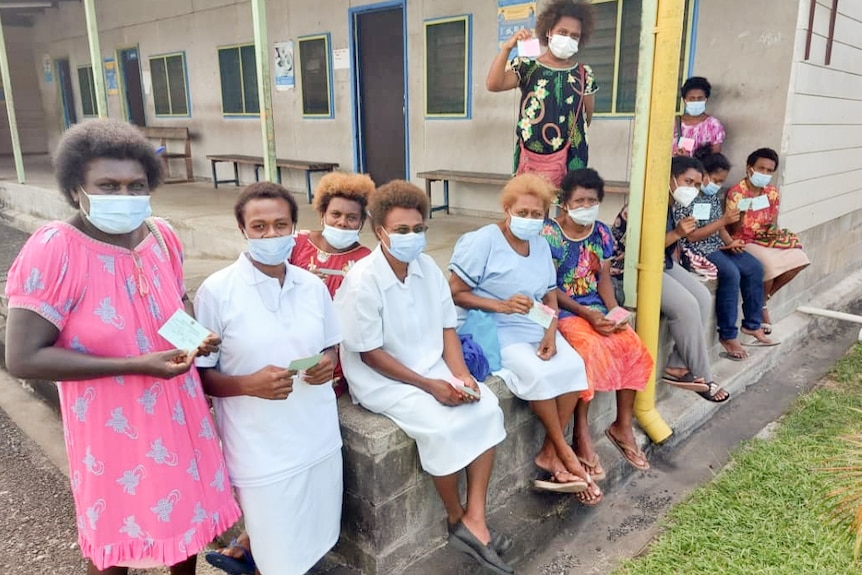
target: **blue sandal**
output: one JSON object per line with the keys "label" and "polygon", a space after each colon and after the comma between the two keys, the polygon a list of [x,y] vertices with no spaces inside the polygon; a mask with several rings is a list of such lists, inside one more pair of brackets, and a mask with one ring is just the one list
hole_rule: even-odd
{"label": "blue sandal", "polygon": [[225,549],[237,548],[243,551],[243,558],[239,559],[223,554],[218,551],[210,551],[204,554],[204,558],[209,564],[226,572],[230,575],[255,575],[256,571],[256,564],[249,549],[237,544],[237,540],[235,537]]}

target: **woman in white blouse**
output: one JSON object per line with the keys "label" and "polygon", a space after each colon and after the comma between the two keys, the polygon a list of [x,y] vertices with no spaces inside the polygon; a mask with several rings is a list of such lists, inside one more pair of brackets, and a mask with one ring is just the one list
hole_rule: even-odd
{"label": "woman in white blouse", "polygon": [[[431,476],[448,515],[449,542],[489,570],[504,575],[514,571],[498,556],[512,546],[509,538],[490,531],[486,523],[486,497],[494,459],[494,447],[505,439],[504,418],[495,395],[484,385],[473,380],[464,362],[460,342],[455,330],[457,319],[447,280],[432,258],[424,254],[428,199],[422,191],[408,182],[395,180],[379,188],[371,195],[369,207],[372,224],[380,243],[372,254],[354,264],[336,295],[335,304],[344,337],[341,349],[342,366],[354,400],[373,412],[388,416],[416,441],[421,465]],[[464,469],[467,475],[467,505],[462,505],[458,489],[459,474]]]}

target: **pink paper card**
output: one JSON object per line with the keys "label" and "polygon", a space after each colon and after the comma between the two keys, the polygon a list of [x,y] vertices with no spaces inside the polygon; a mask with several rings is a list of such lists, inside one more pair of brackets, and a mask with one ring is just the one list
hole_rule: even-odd
{"label": "pink paper card", "polygon": [[620,325],[628,321],[632,315],[629,311],[622,307],[619,306],[609,311],[605,318],[612,322],[616,325]]}
{"label": "pink paper card", "polygon": [[448,379],[450,384],[457,390],[462,392],[476,399],[478,399],[482,396],[468,386],[461,380],[453,376]]}
{"label": "pink paper card", "polygon": [[678,141],[678,148],[681,149],[690,154],[693,152],[695,143],[694,139],[686,137],[680,137]]}
{"label": "pink paper card", "polygon": [[524,40],[518,41],[517,45],[518,55],[524,58],[538,58],[541,54],[541,47],[538,39],[534,38],[529,40]]}

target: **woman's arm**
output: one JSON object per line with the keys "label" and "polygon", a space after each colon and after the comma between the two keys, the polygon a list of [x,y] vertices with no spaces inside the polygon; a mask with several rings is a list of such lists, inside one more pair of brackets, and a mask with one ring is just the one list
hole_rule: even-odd
{"label": "woman's arm", "polygon": [[443,357],[445,363],[453,375],[476,392],[481,393],[464,360],[463,351],[459,337],[455,329],[451,328],[444,328],[443,333],[444,344]]}
{"label": "woman's arm", "polygon": [[584,96],[584,114],[586,126],[590,126],[593,117],[595,106],[595,94],[592,94]]}
{"label": "woman's arm", "polygon": [[286,399],[292,391],[293,377],[296,373],[283,368],[269,365],[254,373],[242,376],[231,376],[223,373],[214,368],[199,368],[204,392],[214,397],[225,397],[250,396],[264,399],[277,400]]}
{"label": "woman's arm", "polygon": [[518,40],[526,40],[531,38],[531,33],[525,29],[521,29],[506,41],[490,66],[486,81],[486,87],[489,92],[499,92],[511,90],[519,86],[519,79],[516,73],[512,70],[506,70],[509,52],[517,45]]}
{"label": "woman's arm", "polygon": [[556,335],[558,324],[558,320],[559,310],[557,300],[557,295],[558,287],[548,291],[542,299],[542,303],[554,310],[555,314],[551,321],[550,325],[546,328],[543,338],[539,345],[538,352],[539,357],[544,360],[548,360],[556,354]]}
{"label": "woman's arm", "polygon": [[[365,364],[386,377],[418,388],[434,396],[437,401],[446,405],[457,405],[465,402],[468,396],[459,392],[447,382],[440,380],[426,378],[406,366],[380,347],[373,350],[360,353],[360,358]],[[445,339],[444,341],[444,355],[445,353]]]}
{"label": "woman's arm", "polygon": [[529,312],[533,304],[531,298],[522,294],[517,294],[506,300],[498,300],[475,295],[472,290],[454,271],[449,278],[449,283],[454,303],[458,306],[467,309],[477,309],[493,313],[502,313],[509,314],[516,313],[525,314]]}
{"label": "woman's arm", "polygon": [[10,308],[7,321],[7,335],[6,362],[9,373],[18,378],[60,381],[74,381],[126,375],[145,375],[162,379],[170,379],[189,370],[193,360],[184,350],[172,350],[152,353],[130,358],[122,357],[99,357],[54,346],[60,332],[53,324],[34,312],[20,308]]}
{"label": "woman's arm", "polygon": [[603,303],[608,310],[611,310],[615,308],[619,305],[615,297],[615,293],[610,271],[610,260],[604,260],[601,265],[601,269],[599,274],[597,291]]}

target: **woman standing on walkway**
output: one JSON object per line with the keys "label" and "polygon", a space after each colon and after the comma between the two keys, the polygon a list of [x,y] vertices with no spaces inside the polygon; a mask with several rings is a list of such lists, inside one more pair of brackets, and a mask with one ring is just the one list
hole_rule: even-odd
{"label": "woman standing on walkway", "polygon": [[557,278],[548,243],[540,235],[554,194],[550,184],[536,175],[525,174],[514,178],[503,189],[501,202],[506,219],[466,234],[457,241],[449,266],[451,273],[449,281],[455,303],[465,309],[476,309],[492,314],[496,323],[503,367],[512,372],[514,377],[504,378],[513,394],[527,402],[544,426],[546,434],[543,446],[535,459],[535,465],[549,476],[550,481],[538,480],[534,486],[548,491],[575,493],[583,503],[593,505],[601,502],[602,492],[582,467],[564,436],[564,431],[574,412],[579,392],[588,388],[584,361],[557,331]]}
{"label": "woman standing on walkway", "polygon": [[[486,500],[496,447],[506,436],[498,400],[490,389],[472,378],[464,361],[456,328],[457,316],[445,277],[433,259],[423,253],[429,204],[425,193],[406,181],[395,180],[377,189],[369,200],[372,223],[380,243],[371,255],[354,265],[334,300],[345,338],[340,351],[345,375],[350,380],[352,397],[368,410],[387,416],[416,442],[422,467],[431,477],[446,511],[450,545],[474,558],[483,567],[501,575],[515,572],[498,556],[511,547],[511,539],[491,531],[486,523]],[[458,480],[463,469],[466,473],[467,504],[462,506]]]}
{"label": "woman standing on walkway", "polygon": [[[9,271],[6,291],[9,298],[6,359],[9,370],[16,377],[57,381],[81,550],[89,560],[88,574],[124,575],[130,567],[146,568],[169,564],[173,575],[194,575],[197,552],[236,521],[240,513],[231,495],[224,462],[197,373],[186,351],[174,349],[157,332],[177,310],[192,310],[185,293],[180,242],[166,222],[150,218],[150,193],[162,182],[161,163],[150,143],[133,126],[113,120],[93,120],[67,130],[54,159],[60,190],[77,211],[68,221],[51,223],[34,232]],[[218,338],[210,337],[197,352],[206,355],[217,350]]]}
{"label": "woman standing on walkway", "polygon": [[763,311],[764,333],[771,333],[771,321],[766,307],[768,300],[810,264],[797,235],[789,230],[778,227],[780,197],[779,190],[772,182],[779,165],[778,153],[769,148],[762,148],[750,153],[746,163],[746,177],[729,191],[727,197],[727,210],[736,209],[744,213],[740,221],[733,229],[733,239],[744,242],[745,250],[760,261],[764,270],[763,278],[764,302]]}
{"label": "woman standing on walkway", "polygon": [[532,38],[530,32],[522,29],[505,42],[492,64],[487,76],[486,87],[491,93],[521,88],[519,119],[516,128],[517,145],[515,149],[514,168],[516,173],[535,173],[545,177],[557,189],[567,171],[586,167],[588,163],[587,129],[592,119],[598,87],[590,67],[578,62],[576,56],[580,45],[586,44],[593,30],[594,15],[592,5],[586,1],[552,0],[538,16],[536,32],[539,42],[548,49],[536,59],[517,57],[507,66],[508,55],[518,42]]}
{"label": "woman standing on walkway", "polygon": [[600,204],[604,197],[604,182],[595,170],[583,169],[568,173],[563,181],[559,202],[564,211],[557,219],[547,221],[542,234],[549,244],[556,269],[557,297],[560,309],[559,331],[585,362],[589,389],[581,393],[575,411],[573,449],[588,473],[598,481],[606,476],[593,446],[588,419],[589,407],[596,391],[616,393],[617,418],[605,431],[605,435],[633,467],[646,472],[650,467],[645,455],[638,447],[633,432],[633,411],[636,392],[644,389],[653,369],[653,361],[647,349],[626,320],[608,316],[610,309],[629,315],[618,307],[611,280],[609,259],[613,253],[613,237],[608,226],[597,220]]}

